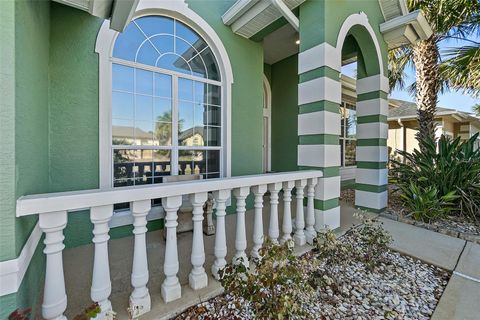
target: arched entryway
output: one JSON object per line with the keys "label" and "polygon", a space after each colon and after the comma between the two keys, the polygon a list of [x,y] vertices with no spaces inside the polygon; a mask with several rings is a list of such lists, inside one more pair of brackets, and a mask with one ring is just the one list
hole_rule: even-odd
{"label": "arched entryway", "polygon": [[[340,226],[340,212],[339,199],[341,181],[339,171],[341,164],[340,144],[341,124],[340,106],[342,101],[342,88],[340,77],[342,62],[342,51],[346,42],[354,43],[356,50],[358,80],[356,86],[358,104],[356,108],[357,123],[356,134],[356,200],[355,205],[372,211],[382,211],[386,206],[386,184],[387,174],[386,167],[387,155],[386,144],[387,132],[386,128],[388,81],[384,74],[385,70],[384,59],[377,36],[368,21],[367,15],[361,12],[348,16],[341,25],[333,43],[323,42],[309,48],[301,48],[299,56],[299,88],[298,95],[299,105],[298,128],[299,143],[298,150],[298,164],[301,169],[321,169],[325,174],[317,186],[315,204],[317,231],[326,225],[334,229]],[[313,22],[303,18],[304,23]],[[300,33],[301,42],[305,41]]]}

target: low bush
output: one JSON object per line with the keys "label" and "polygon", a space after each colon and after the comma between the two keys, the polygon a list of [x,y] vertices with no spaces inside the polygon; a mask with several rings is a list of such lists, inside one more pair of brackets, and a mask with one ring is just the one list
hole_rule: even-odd
{"label": "low bush", "polygon": [[[478,223],[480,219],[480,149],[477,145],[478,133],[462,143],[459,138],[453,140],[443,135],[436,144],[433,140],[423,142],[425,151],[415,150],[411,153],[396,150],[403,160],[391,159],[390,182],[398,186],[405,196],[402,197],[406,204],[415,210],[415,219],[430,220],[446,214],[455,214],[464,215]],[[436,209],[430,209],[423,203],[432,203]],[[444,209],[438,209],[448,207]]]}
{"label": "low bush", "polygon": [[241,297],[245,301],[249,301],[255,310],[256,319],[288,319],[294,316],[303,316],[305,311],[301,307],[300,301],[305,300],[300,298],[312,292],[312,288],[306,283],[302,269],[299,265],[300,261],[293,253],[293,243],[289,242],[283,245],[277,245],[268,240],[260,250],[260,254],[261,258],[257,260],[248,267],[241,263],[235,264],[228,264],[224,269],[220,271],[220,280],[223,286],[228,293],[235,297]]}

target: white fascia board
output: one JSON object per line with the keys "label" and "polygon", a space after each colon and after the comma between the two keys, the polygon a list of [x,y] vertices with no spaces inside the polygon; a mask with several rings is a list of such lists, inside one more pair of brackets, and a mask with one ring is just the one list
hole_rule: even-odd
{"label": "white fascia board", "polygon": [[234,4],[223,14],[222,19],[223,23],[228,26],[232,24],[240,17],[253,7],[259,0],[239,0]]}
{"label": "white fascia board", "polygon": [[102,18],[106,19],[110,18],[111,12],[112,12],[113,0],[90,0],[89,3],[89,8],[88,10],[91,15]]}
{"label": "white fascia board", "polygon": [[406,39],[411,43],[429,38],[434,33],[420,9],[415,11],[405,15],[397,17],[380,24],[380,30],[388,44],[390,48],[400,45],[402,38]]}
{"label": "white fascia board", "polygon": [[111,17],[110,28],[114,30],[119,32],[123,32],[127,25],[129,24],[133,17],[139,2],[139,0],[115,0],[113,4],[113,8],[111,13]]}

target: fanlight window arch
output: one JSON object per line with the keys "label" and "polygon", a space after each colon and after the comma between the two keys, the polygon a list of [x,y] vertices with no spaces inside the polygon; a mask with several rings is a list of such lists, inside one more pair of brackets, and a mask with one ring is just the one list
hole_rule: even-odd
{"label": "fanlight window arch", "polygon": [[112,54],[112,128],[113,186],[122,186],[148,184],[162,182],[165,175],[183,175],[198,174],[206,178],[215,178],[222,175],[222,151],[223,147],[222,136],[223,117],[222,102],[222,82],[217,62],[211,49],[200,35],[180,21],[166,16],[145,16],[133,20],[115,41]]}

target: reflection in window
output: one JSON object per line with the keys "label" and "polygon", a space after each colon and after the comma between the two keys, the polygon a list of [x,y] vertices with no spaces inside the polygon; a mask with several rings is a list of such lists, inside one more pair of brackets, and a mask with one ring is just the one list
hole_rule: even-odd
{"label": "reflection in window", "polygon": [[123,33],[119,34],[114,46],[112,61],[112,143],[114,187],[161,183],[164,175],[178,175],[201,174],[205,178],[217,178],[221,173],[222,127],[222,90],[217,62],[212,51],[206,42],[191,28],[172,18],[159,16],[145,16],[132,21]]}
{"label": "reflection in window", "polygon": [[356,110],[356,105],[345,102],[343,102],[340,108],[341,122],[341,132],[339,141],[341,153],[341,166],[352,166],[356,165],[356,129],[357,125]]}

